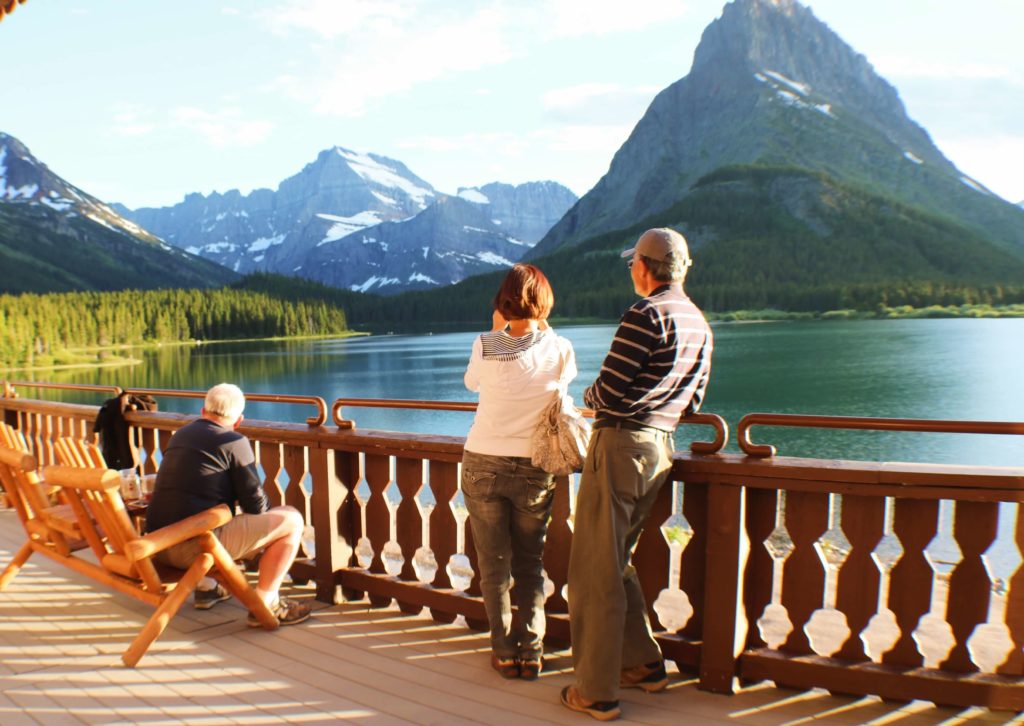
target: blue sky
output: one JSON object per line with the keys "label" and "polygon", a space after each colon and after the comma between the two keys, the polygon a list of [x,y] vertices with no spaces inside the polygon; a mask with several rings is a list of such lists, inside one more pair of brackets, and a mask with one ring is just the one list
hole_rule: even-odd
{"label": "blue sky", "polygon": [[[97,197],[134,207],[174,205],[187,193],[275,187],[332,145],[394,157],[443,192],[486,183],[555,179],[582,195],[603,175],[613,155],[658,91],[688,73],[702,29],[720,14],[724,0],[518,0],[287,0],[261,1],[29,0],[0,24],[0,56],[6,69],[0,88],[0,129],[19,138],[54,171]],[[965,172],[1012,202],[1024,201],[1024,30],[1024,4],[1016,0],[811,0],[805,3],[898,89],[911,117],[927,129],[941,150]]]}

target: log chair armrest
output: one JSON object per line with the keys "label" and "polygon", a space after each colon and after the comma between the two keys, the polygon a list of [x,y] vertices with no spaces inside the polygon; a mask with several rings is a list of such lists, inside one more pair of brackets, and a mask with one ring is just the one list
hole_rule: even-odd
{"label": "log chair armrest", "polygon": [[125,554],[134,562],[151,557],[158,552],[224,525],[232,519],[231,511],[226,505],[221,504],[128,542],[125,546]]}

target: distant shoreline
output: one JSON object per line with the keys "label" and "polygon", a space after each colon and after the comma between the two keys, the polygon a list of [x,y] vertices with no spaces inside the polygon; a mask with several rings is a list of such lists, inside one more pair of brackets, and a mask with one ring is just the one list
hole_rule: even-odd
{"label": "distant shoreline", "polygon": [[[400,326],[358,331],[354,330],[333,334],[318,335],[161,342],[147,342],[78,348],[61,352],[51,357],[55,361],[44,365],[12,367],[0,367],[0,374],[25,371],[69,370],[90,367],[116,367],[140,364],[143,360],[132,357],[103,357],[104,353],[111,351],[128,351],[134,349],[152,349],[168,346],[194,346],[236,343],[335,339],[394,333],[409,334],[431,334],[437,332],[456,332],[482,329],[488,321],[481,321],[476,327],[472,322],[420,324],[415,330],[402,330]],[[878,320],[948,318],[992,319],[999,318],[1024,318],[1024,304],[1017,303],[1003,306],[979,305],[940,306],[936,305],[918,308],[908,306],[884,307],[871,311],[848,309],[819,312],[800,312],[771,309],[707,312],[707,319],[713,323],[744,324],[798,321]],[[553,326],[598,325],[615,325],[619,320],[590,317],[575,318],[554,316],[550,319]]]}
{"label": "distant shoreline", "polygon": [[101,368],[120,367],[141,364],[144,360],[133,357],[104,357],[103,354],[112,351],[129,351],[135,349],[149,350],[164,347],[198,346],[234,343],[288,341],[346,338],[368,336],[368,332],[346,331],[341,333],[318,335],[292,336],[280,336],[264,338],[237,338],[213,340],[208,339],[180,341],[146,342],[68,349],[51,357],[57,360],[74,362],[56,362],[44,365],[7,367],[0,366],[0,374],[7,374],[15,372],[59,371],[87,368]]}

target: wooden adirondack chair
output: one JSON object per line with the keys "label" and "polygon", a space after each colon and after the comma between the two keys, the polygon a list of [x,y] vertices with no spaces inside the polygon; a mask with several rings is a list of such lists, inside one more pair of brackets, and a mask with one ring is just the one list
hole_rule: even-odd
{"label": "wooden adirondack chair", "polygon": [[85,545],[70,505],[54,505],[49,496],[49,487],[44,487],[37,472],[36,460],[24,450],[0,444],[0,481],[9,505],[14,508],[27,534],[27,539],[0,576],[0,591],[14,577],[31,554],[33,541],[66,557],[75,549],[82,549]]}
{"label": "wooden adirondack chair", "polygon": [[[265,629],[272,630],[278,626],[277,620],[251,587],[211,530],[231,521],[231,513],[226,506],[220,505],[143,536],[135,530],[119,493],[120,475],[114,470],[54,466],[45,468],[46,484],[57,486],[73,512],[79,533],[91,549],[96,561],[75,555],[60,531],[55,532],[44,507],[40,516],[33,507],[28,509],[26,523],[29,539],[0,576],[0,591],[11,581],[33,552],[38,552],[98,582],[153,606],[157,609],[121,657],[125,666],[134,667],[161,633],[203,577],[209,574],[219,579],[232,594],[253,613]],[[153,558],[157,553],[193,537],[198,537],[203,552],[187,571],[164,566]],[[36,461],[31,456],[0,446],[0,471],[12,469],[19,471],[15,486],[35,478]],[[7,488],[9,474],[5,475],[4,484]]]}
{"label": "wooden adirondack chair", "polygon": [[64,466],[75,467],[90,467],[106,469],[107,467],[100,448],[95,444],[71,437],[61,437],[54,442],[54,452],[59,463]]}

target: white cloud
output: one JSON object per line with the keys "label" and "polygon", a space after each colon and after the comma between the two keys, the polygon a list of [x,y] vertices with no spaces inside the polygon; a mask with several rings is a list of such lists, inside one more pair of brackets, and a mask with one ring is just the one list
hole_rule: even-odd
{"label": "white cloud", "polygon": [[386,40],[375,37],[355,37],[341,57],[328,62],[334,71],[317,83],[308,93],[315,97],[314,110],[320,113],[342,116],[361,116],[373,100],[404,92],[421,83],[507,61],[516,54],[505,33],[507,19],[504,11],[498,8],[486,8],[466,17],[435,18],[433,24],[397,29]]}
{"label": "white cloud", "polygon": [[467,0],[458,4],[429,0],[287,0],[256,16],[274,33],[305,32],[323,41],[308,46],[318,57],[319,73],[282,75],[267,85],[268,90],[280,90],[291,98],[310,105],[317,113],[345,117],[363,116],[375,101],[406,92],[421,84],[504,63],[528,55],[541,44],[564,42],[564,38],[632,31],[677,17],[687,12],[687,4],[678,0],[645,0],[642,11],[619,0],[547,0],[519,7],[490,0]]}
{"label": "white cloud", "polygon": [[249,146],[264,142],[275,126],[266,120],[246,120],[238,109],[225,109],[215,113],[192,107],[177,107],[171,115],[175,126],[189,130],[200,135],[210,144],[216,147]]}

